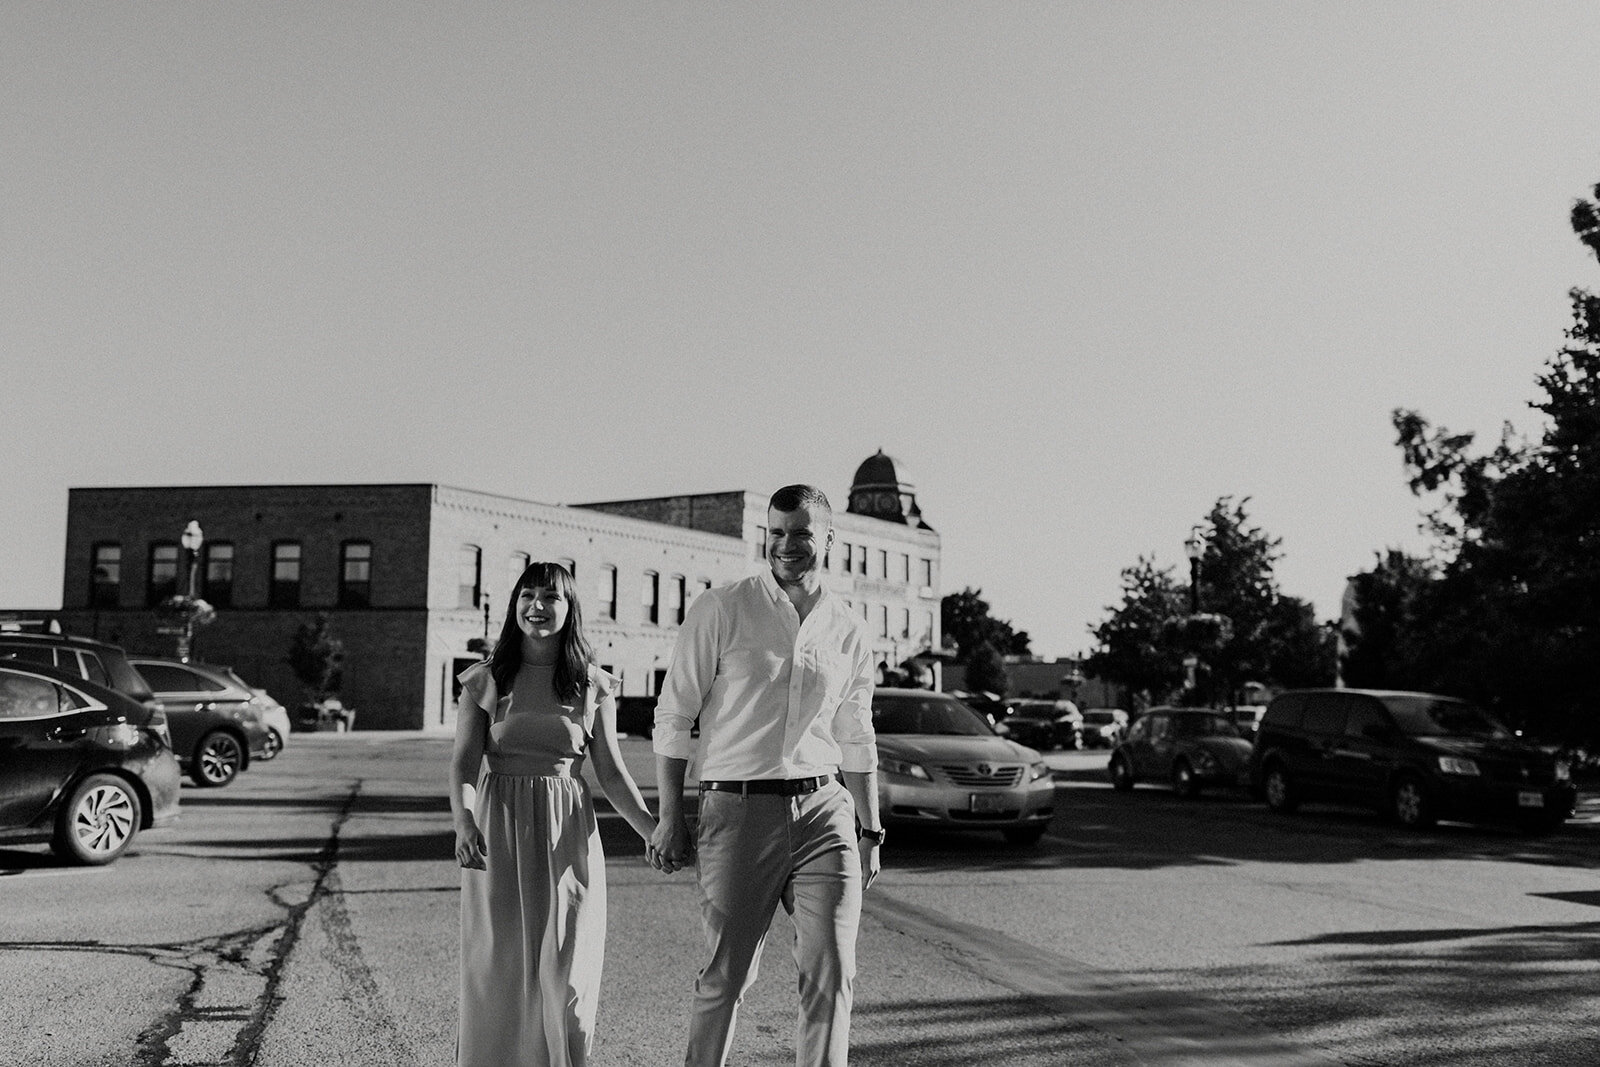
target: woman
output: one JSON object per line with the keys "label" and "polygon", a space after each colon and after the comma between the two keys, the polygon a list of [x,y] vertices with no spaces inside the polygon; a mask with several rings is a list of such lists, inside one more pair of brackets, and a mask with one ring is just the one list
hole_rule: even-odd
{"label": "woman", "polygon": [[489,660],[464,671],[449,785],[462,878],[461,982],[457,1061],[465,1067],[582,1067],[591,1049],[603,958],[605,926],[605,862],[592,803],[580,770],[586,754],[593,757],[596,776],[613,808],[647,841],[656,825],[620,756],[615,726],[617,680],[593,664],[570,574],[559,564],[535,561],[526,568],[514,587],[499,640]]}

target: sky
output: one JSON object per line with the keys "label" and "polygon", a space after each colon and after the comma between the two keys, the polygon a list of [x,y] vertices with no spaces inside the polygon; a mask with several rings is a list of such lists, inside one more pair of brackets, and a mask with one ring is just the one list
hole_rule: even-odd
{"label": "sky", "polygon": [[1186,576],[1182,541],[1221,496],[1245,499],[1251,521],[1281,541],[1278,586],[1333,618],[1346,580],[1387,547],[1425,549],[1389,419],[1399,406],[1492,443],[1506,421],[1534,430],[1535,377],[1570,325],[1569,288],[1600,286],[1600,273],[1566,223],[1571,204],[1600,181],[1600,16],[1591,0],[1521,4],[1152,2],[1148,3],[481,4],[319,3],[5,4],[0,20],[0,608],[60,605],[67,489],[80,486],[430,481],[555,503],[817,483],[842,507],[855,466],[880,448],[894,458],[942,542],[944,592],[974,587],[1046,657],[1089,650],[1091,628],[1119,598],[1119,572],[1146,555]]}

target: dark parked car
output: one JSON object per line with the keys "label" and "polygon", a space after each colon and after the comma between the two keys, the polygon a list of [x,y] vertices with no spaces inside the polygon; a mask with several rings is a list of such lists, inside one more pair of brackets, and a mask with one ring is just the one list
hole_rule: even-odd
{"label": "dark parked car", "polygon": [[1576,795],[1568,765],[1552,750],[1521,739],[1485,711],[1464,701],[1428,693],[1342,689],[1290,691],[1273,699],[1262,719],[1251,760],[1252,782],[1273,809],[1288,812],[1305,800],[1353,803],[1385,811],[1405,826],[1425,827],[1439,818],[1480,819],[1511,818],[1534,830],[1557,826],[1572,813]]}
{"label": "dark parked car", "polygon": [[1251,747],[1224,713],[1208,709],[1159,707],[1148,710],[1130,725],[1110,756],[1108,769],[1114,788],[1127,792],[1140,780],[1170,783],[1179,796],[1194,797],[1206,786],[1247,787],[1247,770]]}
{"label": "dark parked car", "polygon": [[165,707],[176,751],[193,781],[200,786],[225,786],[247,767],[252,757],[265,757],[272,741],[265,716],[275,702],[221,670],[201,664],[132,656],[128,659]]}
{"label": "dark parked car", "polygon": [[996,732],[1017,742],[1040,751],[1048,751],[1055,748],[1079,749],[1083,747],[1083,718],[1074,703],[1064,700],[1023,699],[1007,702],[1003,715],[995,725]]}
{"label": "dark parked car", "polygon": [[1120,739],[1127,726],[1128,716],[1126,712],[1120,709],[1108,708],[1091,708],[1083,711],[1083,737],[1086,747],[1113,747]]}
{"label": "dark parked car", "polygon": [[126,850],[140,830],[168,825],[178,814],[180,774],[161,710],[69,672],[13,659],[0,662],[0,843],[48,841],[56,852],[72,862],[95,865],[110,863]]}

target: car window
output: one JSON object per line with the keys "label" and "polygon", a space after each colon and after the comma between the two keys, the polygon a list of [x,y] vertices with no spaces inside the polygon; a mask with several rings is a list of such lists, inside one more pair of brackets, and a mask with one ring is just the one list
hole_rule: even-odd
{"label": "car window", "polygon": [[79,650],[78,655],[82,667],[81,672],[84,677],[91,681],[103,686],[112,687],[109,676],[100,659],[94,652]]}
{"label": "car window", "polygon": [[930,696],[926,698],[875,698],[872,707],[874,731],[887,734],[924,734],[970,736],[990,735],[992,731],[978,714],[958,701]]}
{"label": "car window", "polygon": [[1238,737],[1238,731],[1230,722],[1218,715],[1210,715],[1189,714],[1174,717],[1174,736],[1184,738],[1193,738],[1213,736]]}
{"label": "car window", "polygon": [[62,707],[62,691],[52,682],[36,677],[8,672],[0,672],[0,718],[20,719],[25,718],[42,718],[58,714]]}
{"label": "car window", "polygon": [[[0,658],[13,659],[22,662],[30,662],[51,666],[55,665],[54,649],[49,645],[27,644],[0,644]],[[76,670],[76,663],[70,669]]]}
{"label": "car window", "polygon": [[1396,696],[1383,699],[1402,731],[1413,736],[1458,736],[1497,739],[1513,736],[1510,731],[1490,714],[1464,701],[1427,696]]}
{"label": "car window", "polygon": [[153,691],[167,693],[219,690],[223,687],[196,672],[174,664],[140,662],[135,666]]}
{"label": "car window", "polygon": [[1334,694],[1312,693],[1305,698],[1305,708],[1302,725],[1307,732],[1323,734],[1343,734],[1347,703]]}
{"label": "car window", "polygon": [[1058,713],[1055,704],[1047,703],[1030,702],[1021,704],[1017,706],[1014,713],[1016,717],[1035,719],[1054,719]]}
{"label": "car window", "polygon": [[1368,733],[1369,727],[1384,727],[1388,725],[1388,718],[1378,706],[1366,700],[1351,700],[1349,704],[1349,708],[1344,731],[1346,736],[1359,738],[1373,736]]}
{"label": "car window", "polygon": [[1303,696],[1298,694],[1286,694],[1273,700],[1263,716],[1262,725],[1293,728],[1301,724],[1305,705]]}
{"label": "car window", "polygon": [[1157,741],[1167,740],[1171,735],[1171,725],[1170,718],[1165,715],[1155,715],[1150,717],[1150,725],[1147,730],[1152,741]]}

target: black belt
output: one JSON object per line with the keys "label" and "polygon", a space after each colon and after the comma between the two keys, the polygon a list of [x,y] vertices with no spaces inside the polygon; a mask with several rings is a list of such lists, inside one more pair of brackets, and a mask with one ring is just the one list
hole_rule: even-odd
{"label": "black belt", "polygon": [[700,781],[699,788],[703,791],[720,791],[744,794],[772,794],[786,796],[802,795],[814,792],[834,779],[826,775],[799,779],[772,779],[713,781]]}

